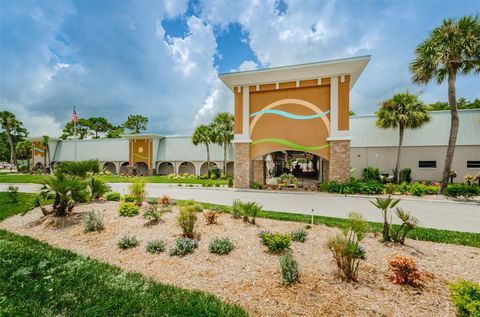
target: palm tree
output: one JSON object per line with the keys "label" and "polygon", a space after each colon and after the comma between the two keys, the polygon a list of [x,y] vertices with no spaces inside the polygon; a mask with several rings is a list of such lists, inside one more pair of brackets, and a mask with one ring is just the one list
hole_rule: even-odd
{"label": "palm tree", "polygon": [[433,80],[440,84],[447,80],[448,82],[448,100],[451,112],[451,120],[450,133],[445,163],[442,176],[441,189],[442,194],[448,183],[448,179],[453,159],[456,142],[459,123],[456,96],[456,78],[458,74],[480,73],[480,20],[479,16],[466,16],[456,20],[448,19],[443,21],[442,25],[434,29],[426,40],[416,47],[416,59],[410,63],[410,70],[412,74],[412,81],[417,84],[426,84]]}
{"label": "palm tree", "polygon": [[227,150],[228,146],[233,139],[234,135],[234,119],[233,115],[227,112],[218,113],[214,118],[212,122],[213,127],[216,132],[215,134],[216,138],[215,140],[219,145],[223,145],[224,156],[223,173],[226,176],[226,172]]}
{"label": "palm tree", "polygon": [[48,169],[50,174],[52,174],[51,161],[49,143],[49,136],[45,135],[42,138],[41,144],[44,149],[44,165],[46,169],[47,163],[47,156],[48,158]]}
{"label": "palm tree", "polygon": [[0,111],[0,124],[1,128],[5,131],[10,148],[11,159],[11,163],[15,164],[17,167],[17,157],[15,149],[13,137],[13,133],[21,127],[22,123],[16,118],[14,114],[8,111]]}
{"label": "palm tree", "polygon": [[30,161],[32,153],[32,144],[30,141],[26,140],[24,141],[19,142],[15,145],[17,157],[20,159],[26,160],[27,162],[27,169],[30,170]]}
{"label": "palm tree", "polygon": [[390,99],[382,103],[380,109],[375,113],[378,117],[376,124],[378,127],[387,129],[390,128],[399,128],[399,140],[396,164],[394,172],[394,182],[398,182],[401,156],[401,149],[403,144],[404,132],[407,128],[413,129],[420,128],[424,123],[428,122],[430,118],[427,113],[426,107],[419,101],[417,96],[406,92],[396,94]]}
{"label": "palm tree", "polygon": [[195,130],[192,136],[192,143],[195,145],[204,144],[206,147],[207,157],[207,161],[208,175],[210,178],[210,154],[209,147],[210,143],[212,143],[214,133],[213,129],[211,125],[199,125]]}

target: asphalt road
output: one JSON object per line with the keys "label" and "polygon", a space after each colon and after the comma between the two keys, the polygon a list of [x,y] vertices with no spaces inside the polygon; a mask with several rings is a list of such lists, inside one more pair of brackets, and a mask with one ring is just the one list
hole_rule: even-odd
{"label": "asphalt road", "polygon": [[[316,193],[246,191],[230,189],[204,188],[190,188],[169,184],[158,184],[148,183],[146,189],[149,196],[160,196],[165,194],[177,199],[194,199],[198,201],[225,205],[229,205],[237,198],[246,201],[255,201],[263,205],[264,210],[299,213],[311,215],[312,211],[316,215],[346,218],[350,212],[361,212],[366,220],[378,222],[382,222],[381,213],[370,203],[371,197],[347,196]],[[404,199],[397,205],[403,208],[419,219],[420,226],[441,229],[480,233],[480,204],[448,201],[431,201],[419,199]],[[39,189],[39,185],[31,184],[16,184],[22,192],[34,192]],[[128,184],[122,183],[111,183],[112,189],[123,194],[128,192]],[[9,184],[0,184],[0,191],[5,191]]]}

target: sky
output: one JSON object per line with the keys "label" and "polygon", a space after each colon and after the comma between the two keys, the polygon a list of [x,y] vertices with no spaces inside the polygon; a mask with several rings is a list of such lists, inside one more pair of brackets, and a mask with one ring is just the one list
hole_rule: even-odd
{"label": "sky", "polygon": [[[233,95],[217,77],[222,73],[366,55],[371,55],[371,60],[351,93],[350,108],[358,114],[372,114],[381,102],[397,92],[408,91],[416,93],[427,103],[447,100],[447,89],[445,85],[416,86],[411,83],[408,66],[414,57],[414,49],[443,19],[480,14],[480,0],[460,1],[425,0],[385,1],[243,0],[167,0],[163,1],[143,0],[75,0],[38,1],[22,0],[0,0],[0,109],[13,111],[33,136],[43,135],[58,136],[70,118],[74,104],[80,117],[103,116],[115,124],[123,123],[129,114],[141,114],[149,117],[148,132],[166,135],[191,133],[196,125],[207,122],[219,111],[233,111]],[[480,98],[480,75],[459,76],[457,83],[457,96],[469,99]]]}

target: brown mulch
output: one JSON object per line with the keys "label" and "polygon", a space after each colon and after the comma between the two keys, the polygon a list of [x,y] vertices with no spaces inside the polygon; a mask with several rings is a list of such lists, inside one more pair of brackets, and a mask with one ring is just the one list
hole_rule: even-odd
{"label": "brown mulch", "polygon": [[[164,215],[163,221],[155,225],[145,226],[146,221],[141,215],[131,218],[120,217],[117,212],[118,202],[84,204],[77,207],[69,217],[61,221],[55,220],[37,221],[42,218],[41,210],[34,210],[24,216],[11,217],[0,223],[0,228],[47,242],[54,246],[67,249],[102,260],[129,270],[139,272],[160,282],[173,284],[186,289],[198,289],[212,293],[229,302],[240,304],[253,316],[447,316],[455,316],[455,310],[449,299],[448,282],[461,278],[480,282],[480,249],[469,247],[411,240],[407,240],[405,246],[380,244],[378,236],[369,235],[362,243],[366,251],[367,259],[360,264],[359,283],[346,283],[339,278],[329,250],[324,246],[327,239],[339,233],[339,229],[318,225],[311,228],[306,243],[293,242],[291,249],[298,262],[301,273],[300,282],[288,287],[281,284],[279,256],[266,252],[257,235],[262,229],[277,232],[287,232],[305,226],[300,223],[258,219],[256,226],[233,219],[228,214],[221,214],[217,225],[206,225],[202,215],[198,214],[197,231],[201,238],[199,248],[192,254],[182,257],[170,257],[167,252],[160,254],[150,254],[145,251],[145,244],[152,239],[164,239],[170,249],[182,231],[176,224],[177,209]],[[389,281],[387,261],[393,254],[402,254],[414,258],[420,270],[434,274],[421,289],[396,285]],[[100,211],[104,216],[105,230],[99,233],[84,233],[80,218],[93,209]],[[229,255],[221,256],[208,253],[208,242],[213,238],[227,236],[235,242],[235,248]],[[139,247],[128,250],[121,250],[116,247],[117,240],[125,234],[136,236],[142,242]]]}

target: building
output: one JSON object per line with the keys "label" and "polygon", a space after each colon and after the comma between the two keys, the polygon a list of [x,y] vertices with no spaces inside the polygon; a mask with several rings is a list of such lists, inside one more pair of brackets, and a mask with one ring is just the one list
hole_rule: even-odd
{"label": "building", "polygon": [[[231,73],[220,75],[221,80],[227,85],[234,95],[235,138],[227,152],[226,168],[228,174],[234,176],[234,187],[247,189],[252,183],[265,184],[269,178],[274,178],[286,172],[314,182],[333,180],[347,181],[351,175],[360,177],[364,168],[371,166],[378,167],[383,174],[391,175],[396,161],[398,141],[398,129],[381,129],[375,126],[376,117],[372,115],[349,116],[349,93],[369,61],[369,55],[353,58],[274,68]],[[198,176],[207,173],[206,150],[204,145],[193,146],[190,136],[164,136],[153,134],[124,135],[118,139],[70,140],[50,139],[49,146],[53,164],[63,161],[98,159],[103,166],[114,174],[160,175],[189,173]],[[413,180],[440,180],[442,172],[450,128],[450,111],[431,112],[432,120],[419,129],[405,131],[401,168],[411,168]],[[459,111],[460,123],[454,160],[452,168],[459,174],[455,181],[463,181],[464,176],[480,174],[480,109]],[[41,145],[41,138],[30,138],[33,144],[32,166],[39,168],[46,164],[45,150]],[[211,168],[223,169],[223,148],[213,143],[210,147],[211,159]]]}

